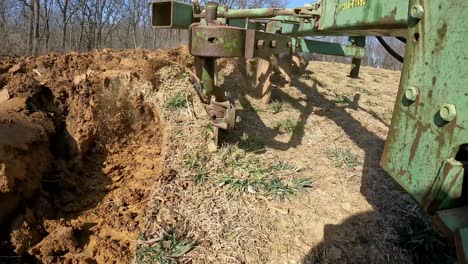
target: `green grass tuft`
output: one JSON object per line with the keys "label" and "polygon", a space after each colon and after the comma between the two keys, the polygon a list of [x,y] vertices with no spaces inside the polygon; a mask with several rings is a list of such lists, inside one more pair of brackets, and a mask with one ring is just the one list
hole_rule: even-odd
{"label": "green grass tuft", "polygon": [[193,249],[195,245],[195,242],[182,236],[177,235],[175,231],[171,231],[167,232],[163,230],[159,238],[151,245],[138,248],[136,254],[138,263],[151,263],[168,264],[172,264],[179,263],[178,259]]}
{"label": "green grass tuft", "polygon": [[361,94],[371,95],[369,96],[374,95],[372,92],[364,88],[357,88],[358,92],[363,93]]}
{"label": "green grass tuft", "polygon": [[253,151],[257,151],[265,149],[265,142],[261,139],[253,136],[249,136],[249,135],[244,133],[241,137],[240,139],[242,144],[244,144],[248,146],[248,150]]}
{"label": "green grass tuft", "polygon": [[172,97],[166,102],[165,106],[167,110],[174,111],[178,109],[186,107],[186,102],[185,98],[183,94],[176,94],[176,95]]}
{"label": "green grass tuft", "polygon": [[281,121],[276,124],[275,128],[279,130],[280,132],[285,133],[293,133],[297,126],[297,121],[295,121],[291,119],[287,119]]}
{"label": "green grass tuft", "polygon": [[270,105],[272,112],[275,114],[282,112],[285,110],[285,103],[282,101],[277,100],[273,100]]}
{"label": "green grass tuft", "polygon": [[366,100],[365,102],[367,106],[368,105],[370,107],[377,106],[378,104],[370,100]]}
{"label": "green grass tuft", "polygon": [[348,150],[339,149],[335,148],[337,149],[331,149],[327,150],[326,154],[329,159],[332,160],[335,167],[341,168],[345,167],[349,169],[353,169],[358,165],[359,165],[358,157],[354,154],[352,153]]}

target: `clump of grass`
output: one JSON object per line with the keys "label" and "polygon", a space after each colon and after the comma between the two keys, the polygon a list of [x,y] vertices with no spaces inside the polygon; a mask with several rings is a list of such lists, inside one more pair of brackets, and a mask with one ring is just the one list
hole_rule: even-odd
{"label": "clump of grass", "polygon": [[169,111],[174,111],[178,109],[186,107],[186,102],[185,98],[183,94],[176,94],[176,95],[172,97],[167,101],[165,105],[166,109],[171,110]]}
{"label": "clump of grass", "polygon": [[207,171],[204,167],[208,160],[208,157],[200,150],[193,150],[193,151],[185,155],[184,160],[185,163],[193,173],[193,178],[196,183],[199,184],[203,183],[207,181],[209,177],[209,173]]}
{"label": "clump of grass", "polygon": [[288,162],[282,161],[280,160],[279,162],[271,166],[270,169],[273,171],[297,171],[300,169],[297,167],[293,164]]}
{"label": "clump of grass", "polygon": [[[198,184],[204,183],[212,179],[217,179],[218,186],[222,187],[225,186],[232,190],[254,194],[259,194],[270,197],[277,198],[282,201],[287,197],[306,191],[306,188],[310,187],[310,180],[306,179],[286,180],[290,175],[299,171],[298,167],[288,162],[282,161],[271,164],[259,159],[254,155],[240,148],[236,145],[226,145],[219,149],[214,157],[200,148],[192,150],[185,155],[184,160],[185,164],[192,174],[194,182]],[[205,165],[210,163],[209,167]]]}
{"label": "clump of grass", "polygon": [[344,104],[349,105],[353,103],[353,102],[349,97],[343,96],[339,96],[334,100],[332,100],[330,101],[336,104]]}
{"label": "clump of grass", "polygon": [[241,142],[248,146],[249,150],[254,151],[261,150],[265,148],[265,142],[261,139],[253,136],[249,136],[249,135],[244,133],[240,138]]}
{"label": "clump of grass", "polygon": [[327,150],[326,154],[329,159],[333,161],[334,166],[338,168],[342,168],[345,167],[349,169],[353,169],[359,164],[358,157],[354,154],[347,150],[335,148]]}
{"label": "clump of grass", "polygon": [[234,189],[251,193],[257,193],[257,190],[261,189],[262,179],[251,179],[245,178],[247,179],[238,178],[231,176],[223,176],[219,178],[218,183],[220,187],[224,186],[228,186]]}
{"label": "clump of grass", "polygon": [[191,169],[198,169],[202,168],[204,163],[207,161],[208,157],[199,149],[196,149],[186,154],[184,158],[184,161],[187,166]]}
{"label": "clump of grass", "polygon": [[359,88],[357,89],[360,93],[368,95],[372,95],[374,94],[370,91],[364,88]]}
{"label": "clump of grass", "polygon": [[205,124],[202,128],[202,132],[201,132],[204,139],[206,140],[211,139],[213,130],[213,125],[210,123]]}
{"label": "clump of grass", "polygon": [[287,119],[281,121],[276,124],[275,128],[279,130],[280,132],[285,133],[293,133],[295,129],[297,126],[297,121],[295,121],[291,119]]}
{"label": "clump of grass", "polygon": [[369,107],[377,106],[377,103],[374,102],[370,100],[367,100],[365,101],[366,105],[371,106]]}
{"label": "clump of grass", "polygon": [[277,199],[283,201],[287,198],[298,194],[306,192],[308,187],[309,189],[312,185],[310,180],[305,178],[297,179],[287,182],[283,180],[276,177],[267,178],[247,179],[242,179],[230,176],[224,176],[219,179],[219,186],[229,186],[230,188],[235,189],[253,194],[262,193],[266,195]]}
{"label": "clump of grass", "polygon": [[172,264],[179,263],[178,259],[193,249],[195,245],[195,242],[182,236],[177,235],[175,231],[169,231],[167,232],[163,230],[159,238],[155,239],[151,245],[143,246],[138,249],[136,254],[138,263],[149,263]]}
{"label": "clump of grass", "polygon": [[208,172],[206,170],[202,169],[201,169],[194,175],[194,179],[195,183],[199,184],[204,183],[208,180],[209,176]]}
{"label": "clump of grass", "polygon": [[285,103],[282,101],[277,100],[273,100],[270,105],[272,112],[275,114],[282,112],[285,110]]}
{"label": "clump of grass", "polygon": [[235,190],[255,194],[260,194],[278,199],[282,201],[286,198],[306,191],[306,188],[311,187],[311,183],[309,179],[284,180],[285,176],[298,171],[298,168],[292,164],[285,162],[279,162],[273,165],[269,165],[235,146],[232,146],[227,148],[221,158],[224,166],[219,169],[218,183],[220,187],[225,186]]}
{"label": "clump of grass", "polygon": [[290,196],[297,195],[295,194],[307,192],[307,188],[311,188],[311,180],[303,178],[299,179],[295,179],[288,184],[281,180],[277,178],[272,178],[270,181],[266,182],[264,187],[267,192],[268,196],[274,196],[281,201],[283,201]]}

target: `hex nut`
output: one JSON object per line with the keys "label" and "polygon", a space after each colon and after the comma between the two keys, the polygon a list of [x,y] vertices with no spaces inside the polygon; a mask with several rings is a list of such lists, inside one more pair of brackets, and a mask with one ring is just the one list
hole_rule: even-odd
{"label": "hex nut", "polygon": [[419,94],[419,89],[416,87],[410,86],[406,89],[405,94],[405,96],[408,101],[416,101],[417,98]]}
{"label": "hex nut", "polygon": [[418,4],[416,4],[411,7],[410,12],[411,17],[415,19],[419,19],[423,16],[424,12],[424,8],[420,5]]}
{"label": "hex nut", "polygon": [[441,107],[440,111],[440,115],[443,120],[449,122],[453,120],[456,116],[456,109],[455,105],[451,104],[445,104]]}
{"label": "hex nut", "polygon": [[272,40],[270,44],[271,48],[276,48],[277,41],[273,40]]}
{"label": "hex nut", "polygon": [[256,47],[259,48],[263,48],[264,46],[264,42],[266,41],[262,40],[258,40],[257,43]]}

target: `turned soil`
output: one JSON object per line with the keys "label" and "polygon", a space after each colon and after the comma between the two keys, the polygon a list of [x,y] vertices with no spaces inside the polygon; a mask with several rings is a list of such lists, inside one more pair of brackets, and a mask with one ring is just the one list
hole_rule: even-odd
{"label": "turned soil", "polygon": [[166,61],[172,55],[175,61],[180,57],[176,49],[169,53],[140,51],[122,52],[105,50],[100,52],[84,54],[49,55],[37,58],[3,59],[0,63],[0,170],[0,212],[1,236],[0,255],[15,257],[26,262],[33,259],[48,263],[74,261],[107,263],[111,262],[126,263],[131,262],[151,191],[162,172],[161,158],[162,128],[156,106],[144,99],[144,95],[158,90],[149,60]]}

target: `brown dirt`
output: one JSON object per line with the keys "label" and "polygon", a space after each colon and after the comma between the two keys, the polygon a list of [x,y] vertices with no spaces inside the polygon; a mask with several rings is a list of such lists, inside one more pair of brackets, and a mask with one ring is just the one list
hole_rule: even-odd
{"label": "brown dirt", "polygon": [[4,59],[0,61],[0,136],[0,214],[1,234],[0,255],[20,256],[20,260],[28,262],[30,258],[46,263],[66,262],[95,263],[128,263],[132,260],[137,238],[141,231],[146,207],[153,186],[162,173],[161,155],[162,137],[163,132],[157,108],[157,102],[148,99],[148,95],[157,92],[159,84],[154,72],[160,63],[169,59],[183,64],[188,56],[184,47],[166,52],[132,51],[106,51],[84,54],[49,55],[36,58]]}

